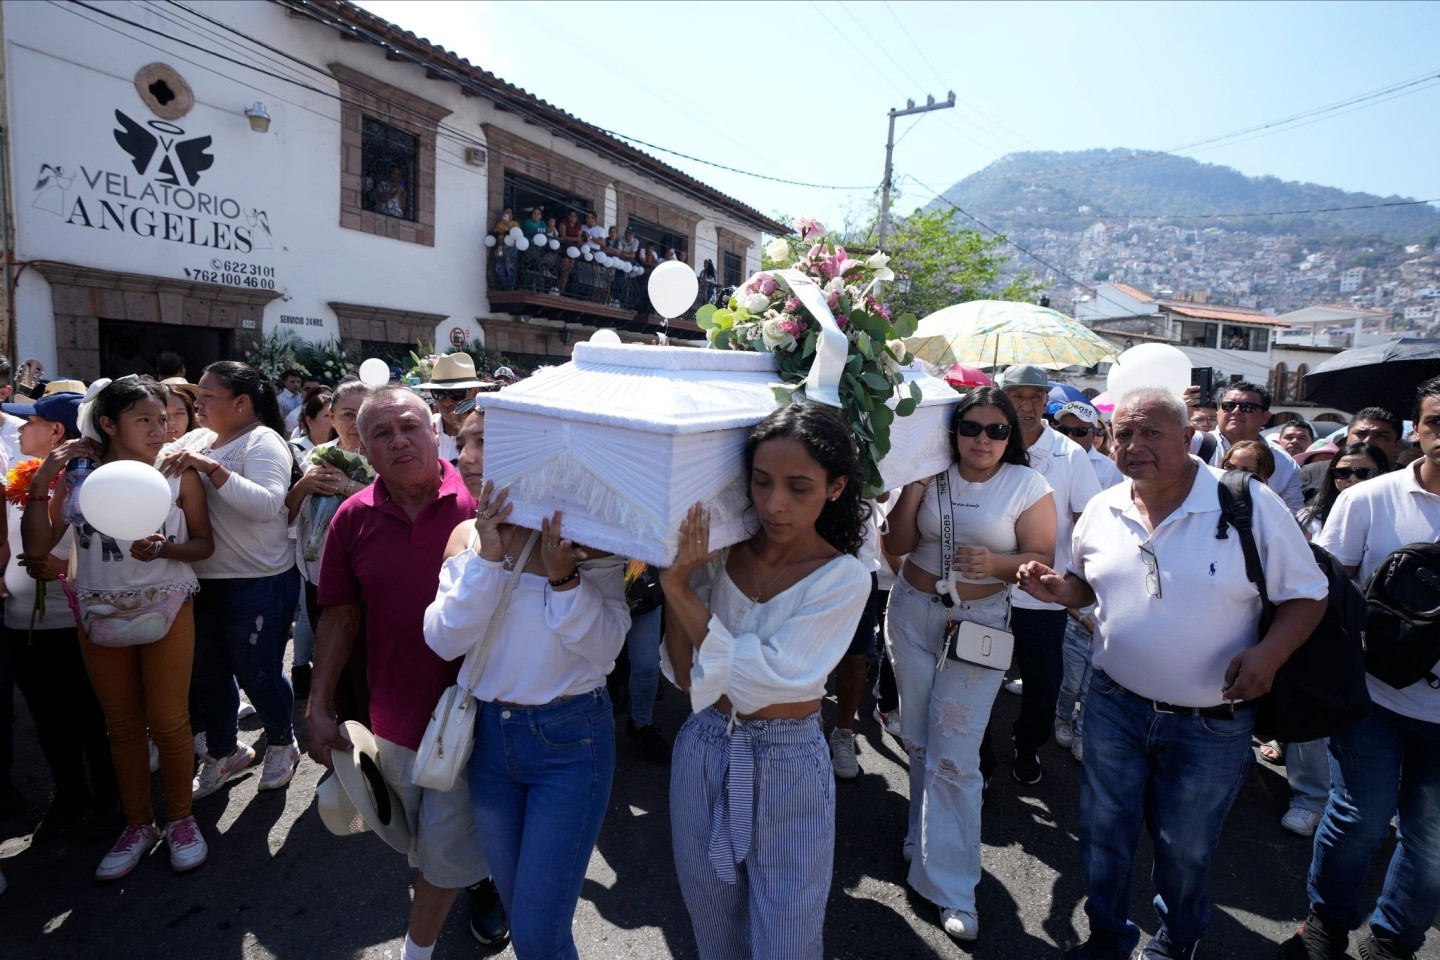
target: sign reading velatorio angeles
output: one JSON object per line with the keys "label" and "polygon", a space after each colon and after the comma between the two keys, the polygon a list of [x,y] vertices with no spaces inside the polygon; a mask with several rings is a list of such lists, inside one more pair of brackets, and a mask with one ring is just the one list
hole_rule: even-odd
{"label": "sign reading velatorio angeles", "polygon": [[206,190],[201,181],[216,163],[211,135],[190,136],[184,128],[164,120],[139,122],[117,109],[113,141],[118,148],[115,166],[41,162],[30,206],[54,215],[73,228],[106,232],[140,240],[176,243],[207,254],[184,266],[185,277],[198,281],[264,289],[275,288],[275,267],[253,262],[252,255],[275,249],[267,211],[247,204],[231,196]]}

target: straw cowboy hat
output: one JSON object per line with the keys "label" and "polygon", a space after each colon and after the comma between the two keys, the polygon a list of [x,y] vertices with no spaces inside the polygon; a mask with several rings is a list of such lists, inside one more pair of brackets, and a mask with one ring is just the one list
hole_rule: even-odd
{"label": "straw cowboy hat", "polygon": [[346,835],[353,833],[354,816],[358,815],[383,841],[397,851],[408,855],[412,845],[412,836],[406,811],[398,794],[384,778],[378,763],[379,744],[373,734],[363,725],[354,721],[346,721],[340,727],[353,746],[350,752],[332,751],[335,776],[353,814],[335,800],[333,787],[327,788],[321,800],[321,816],[327,827],[337,834],[336,826],[343,826]]}
{"label": "straw cowboy hat", "polygon": [[160,381],[161,385],[167,386],[171,387],[177,391],[186,395],[194,402],[198,399],[198,386],[189,382],[182,377],[171,377]]}
{"label": "straw cowboy hat", "polygon": [[58,393],[79,393],[83,395],[86,391],[86,386],[82,381],[74,379],[57,379],[48,382],[45,387],[42,396],[48,396]]}
{"label": "straw cowboy hat", "polygon": [[478,379],[473,359],[467,354],[460,352],[445,355],[438,358],[433,366],[430,382],[418,384],[416,389],[438,389],[449,390],[484,387],[491,384]]}

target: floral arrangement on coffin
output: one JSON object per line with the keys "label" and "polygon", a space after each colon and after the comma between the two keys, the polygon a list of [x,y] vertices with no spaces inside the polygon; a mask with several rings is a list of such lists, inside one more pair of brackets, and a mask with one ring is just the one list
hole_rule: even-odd
{"label": "floral arrangement on coffin", "polygon": [[[840,414],[858,438],[865,497],[872,497],[884,492],[878,464],[890,450],[890,430],[894,417],[911,415],[922,396],[915,383],[893,408],[888,404],[902,383],[906,351],[901,340],[914,334],[918,320],[910,313],[893,319],[874,295],[879,283],[895,279],[886,255],[878,252],[864,261],[852,258],[843,247],[826,242],[824,225],[804,217],[794,223],[801,245],[811,244],[799,258],[787,239],[779,237],[764,249],[771,262],[787,262],[819,286],[837,325],[846,337],[848,351],[839,386]],[[790,282],[779,270],[758,273],[735,291],[725,307],[703,306],[697,313],[697,324],[706,331],[710,347],[773,353],[784,385],[776,390],[777,401],[784,404],[803,392],[820,336],[821,325],[792,290]]]}

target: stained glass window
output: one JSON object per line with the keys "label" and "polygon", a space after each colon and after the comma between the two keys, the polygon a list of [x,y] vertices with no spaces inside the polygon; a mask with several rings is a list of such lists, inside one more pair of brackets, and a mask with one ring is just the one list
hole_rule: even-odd
{"label": "stained glass window", "polygon": [[415,187],[418,149],[416,136],[366,117],[362,127],[362,209],[412,221],[416,220]]}

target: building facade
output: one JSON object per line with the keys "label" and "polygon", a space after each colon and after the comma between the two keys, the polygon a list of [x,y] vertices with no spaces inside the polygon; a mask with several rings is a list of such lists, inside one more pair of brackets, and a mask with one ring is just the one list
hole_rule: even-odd
{"label": "building facade", "polygon": [[547,212],[594,211],[604,224],[633,225],[684,246],[690,263],[729,262],[746,275],[758,268],[761,234],[784,229],[756,211],[449,53],[346,2],[297,0],[152,6],[102,1],[86,6],[4,1],[5,155],[13,235],[8,238],[11,351],[41,359],[50,373],[86,379],[147,371],[160,350],[179,351],[192,374],[215,359],[240,357],[262,336],[283,329],[308,342],[338,341],[352,356],[395,355],[422,344],[469,345],[539,359],[567,357],[571,342],[602,326],[619,328],[629,340],[655,333],[658,317],[542,291],[529,299],[494,295],[485,236],[516,193],[548,197]]}

